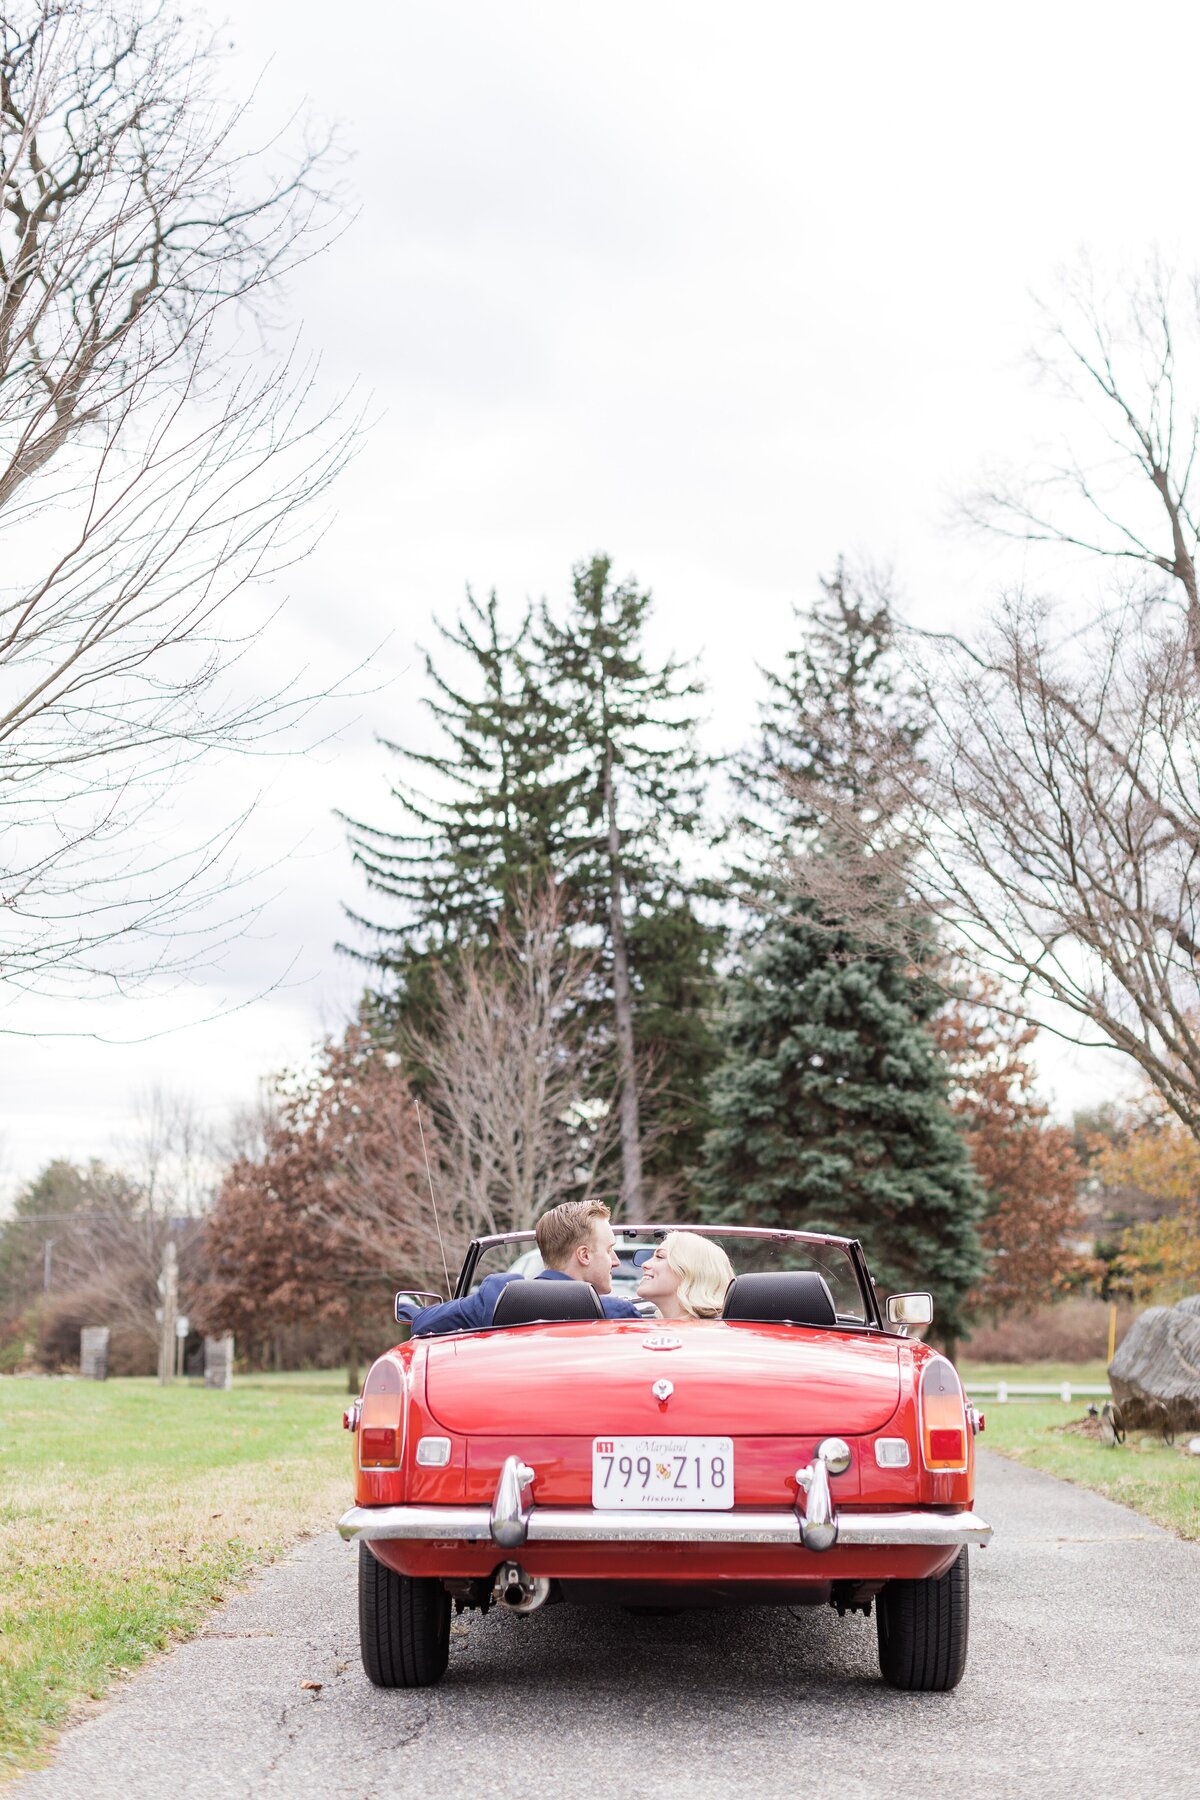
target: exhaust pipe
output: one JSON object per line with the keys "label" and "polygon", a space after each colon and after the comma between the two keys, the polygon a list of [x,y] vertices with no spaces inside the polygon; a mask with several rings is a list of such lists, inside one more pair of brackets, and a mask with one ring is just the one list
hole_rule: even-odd
{"label": "exhaust pipe", "polygon": [[549,1596],[551,1584],[548,1578],[533,1578],[517,1563],[504,1563],[496,1572],[492,1597],[495,1602],[516,1613],[527,1614],[537,1609],[545,1603]]}

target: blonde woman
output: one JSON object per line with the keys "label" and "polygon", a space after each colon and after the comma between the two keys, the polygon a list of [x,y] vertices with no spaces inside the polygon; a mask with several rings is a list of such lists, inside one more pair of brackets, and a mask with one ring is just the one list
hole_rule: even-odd
{"label": "blonde woman", "polygon": [[734,1270],[724,1250],[711,1239],[689,1232],[670,1232],[659,1244],[645,1262],[637,1293],[639,1299],[653,1301],[663,1320],[711,1319],[721,1315],[725,1294],[734,1277]]}

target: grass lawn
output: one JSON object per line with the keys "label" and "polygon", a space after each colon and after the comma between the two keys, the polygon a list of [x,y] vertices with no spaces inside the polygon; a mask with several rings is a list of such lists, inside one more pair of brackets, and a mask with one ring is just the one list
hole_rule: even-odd
{"label": "grass lawn", "polygon": [[101,1385],[77,1380],[0,1378],[0,1778],[34,1762],[71,1709],[203,1618],[226,1587],[308,1531],[329,1526],[350,1499],[349,1453],[339,1418],[346,1401],[344,1372],[240,1378],[230,1394],[179,1384],[164,1390],[149,1380],[114,1380]]}
{"label": "grass lawn", "polygon": [[[1065,1381],[1074,1384],[1108,1386],[1107,1363],[1100,1359],[1084,1363],[1034,1362],[1022,1364],[985,1363],[963,1360],[956,1364],[969,1393],[973,1382],[994,1387],[1001,1382],[1059,1386]],[[1088,1396],[1100,1404],[1102,1396]]]}
{"label": "grass lawn", "polygon": [[[1085,1397],[1065,1404],[1060,1400],[1010,1401],[1000,1405],[994,1396],[977,1396],[987,1424],[979,1446],[1100,1493],[1191,1540],[1200,1540],[1200,1457],[1185,1453],[1189,1433],[1181,1435],[1177,1448],[1166,1447],[1159,1437],[1131,1433],[1125,1444],[1113,1448],[1062,1427],[1085,1416],[1089,1398],[1100,1406],[1102,1397]],[[1105,1364],[962,1365],[961,1372],[969,1395],[972,1378],[981,1382],[1004,1380],[1036,1384],[1067,1381],[1084,1384],[1105,1381]]]}

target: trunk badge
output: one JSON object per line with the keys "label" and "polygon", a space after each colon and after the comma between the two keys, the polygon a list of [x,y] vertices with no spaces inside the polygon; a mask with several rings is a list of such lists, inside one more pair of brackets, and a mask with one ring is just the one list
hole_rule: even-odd
{"label": "trunk badge", "polygon": [[664,1408],[674,1391],[673,1385],[668,1379],[658,1379],[652,1385],[652,1394]]}
{"label": "trunk badge", "polygon": [[644,1348],[654,1351],[669,1351],[682,1347],[683,1340],[679,1336],[665,1332],[655,1332],[648,1335],[641,1340]]}

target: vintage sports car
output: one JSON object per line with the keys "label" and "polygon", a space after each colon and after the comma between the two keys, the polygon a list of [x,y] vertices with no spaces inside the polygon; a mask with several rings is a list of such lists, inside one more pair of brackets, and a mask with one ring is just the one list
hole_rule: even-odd
{"label": "vintage sports car", "polygon": [[[929,1295],[893,1295],[882,1313],[860,1244],[852,1239],[738,1227],[614,1227],[623,1264],[676,1228],[718,1237],[737,1271],[719,1320],[604,1319],[592,1289],[580,1281],[515,1279],[503,1288],[490,1328],[411,1339],[377,1359],[345,1420],[355,1439],[356,1504],[339,1522],[343,1538],[359,1542],[360,1641],[365,1670],[382,1687],[432,1685],[447,1668],[451,1606],[532,1612],[550,1601],[660,1607],[818,1603],[876,1615],[881,1675],[892,1687],[930,1691],[954,1688],[964,1672],[968,1634],[968,1546],[986,1544],[992,1531],[973,1511],[975,1413],[950,1360],[906,1333],[932,1316]],[[532,1232],[477,1239],[468,1250],[455,1292],[465,1296],[486,1277],[528,1259]]]}

